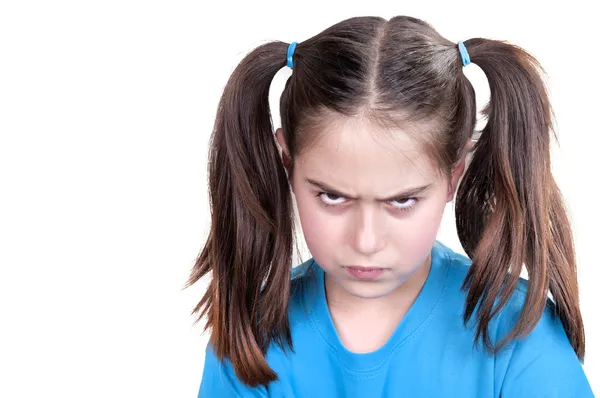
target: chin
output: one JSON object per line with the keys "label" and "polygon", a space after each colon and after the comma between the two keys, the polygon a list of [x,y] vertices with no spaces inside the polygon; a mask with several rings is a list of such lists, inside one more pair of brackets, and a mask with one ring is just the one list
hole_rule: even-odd
{"label": "chin", "polygon": [[341,284],[342,288],[349,294],[358,298],[371,299],[381,298],[386,296],[398,288],[402,284],[397,284],[391,285],[390,283],[386,283],[382,281],[354,281],[344,280]]}

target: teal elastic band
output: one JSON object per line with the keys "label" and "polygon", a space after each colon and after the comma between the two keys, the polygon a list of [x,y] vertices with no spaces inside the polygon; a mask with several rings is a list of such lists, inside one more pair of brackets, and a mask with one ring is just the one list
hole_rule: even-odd
{"label": "teal elastic band", "polygon": [[470,62],[470,58],[467,50],[466,47],[462,41],[458,41],[458,46],[462,60],[462,62],[463,66],[467,66]]}
{"label": "teal elastic band", "polygon": [[297,44],[297,42],[293,42],[289,45],[287,53],[287,66],[292,69],[294,64],[293,59],[294,52]]}

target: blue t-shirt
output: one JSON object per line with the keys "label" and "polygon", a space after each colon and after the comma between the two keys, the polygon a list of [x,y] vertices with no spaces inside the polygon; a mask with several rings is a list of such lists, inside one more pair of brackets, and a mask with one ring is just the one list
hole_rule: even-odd
{"label": "blue t-shirt", "polygon": [[[335,328],[326,302],[323,269],[312,258],[294,269],[289,315],[294,353],[273,344],[266,353],[267,362],[278,375],[278,380],[266,386],[251,388],[240,382],[228,360],[219,362],[211,345],[207,345],[205,364],[198,397],[304,397],[308,398],[361,397],[461,397],[561,397],[594,397],[588,380],[558,318],[553,315],[553,306],[550,300],[541,319],[533,331],[525,339],[511,343],[496,355],[489,354],[480,343],[474,346],[474,329],[463,325],[465,294],[461,287],[471,260],[438,242],[433,247],[431,268],[423,288],[412,306],[386,343],[374,352],[357,354],[349,351],[342,345]],[[490,333],[493,343],[504,337],[515,323],[525,298],[526,281],[522,280],[506,308],[490,323]]]}

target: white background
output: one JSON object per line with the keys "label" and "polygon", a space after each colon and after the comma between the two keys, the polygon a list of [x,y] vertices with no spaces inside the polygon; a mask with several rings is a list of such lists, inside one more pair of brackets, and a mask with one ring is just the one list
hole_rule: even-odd
{"label": "white background", "polygon": [[[361,15],[393,16],[403,14],[419,17],[433,24],[446,38],[455,41],[478,37],[505,39],[532,52],[546,68],[557,119],[560,144],[553,152],[554,173],[569,205],[575,231],[583,315],[587,333],[587,358],[584,367],[595,391],[600,391],[600,312],[597,307],[599,210],[597,193],[599,128],[598,23],[589,1],[569,1],[555,7],[548,2],[514,1],[397,2],[369,0],[360,3],[260,1],[202,3],[198,1],[44,1],[6,0],[0,8],[0,397],[195,397],[199,386],[207,337],[189,314],[202,293],[206,282],[181,290],[209,228],[205,169],[208,139],[219,97],[230,73],[246,52],[267,40],[302,41],[343,18]],[[438,238],[459,251],[450,205]],[[471,64],[466,70],[483,102],[487,85],[478,67]],[[274,80],[273,95],[276,101],[289,72],[284,69]]]}

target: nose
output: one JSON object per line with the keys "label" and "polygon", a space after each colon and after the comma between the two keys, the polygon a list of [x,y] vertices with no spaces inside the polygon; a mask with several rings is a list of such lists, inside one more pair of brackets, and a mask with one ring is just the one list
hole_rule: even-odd
{"label": "nose", "polygon": [[364,208],[357,211],[354,229],[354,236],[353,240],[356,252],[366,256],[370,256],[382,250],[385,246],[385,232],[382,218],[378,214],[377,209],[373,208]]}

